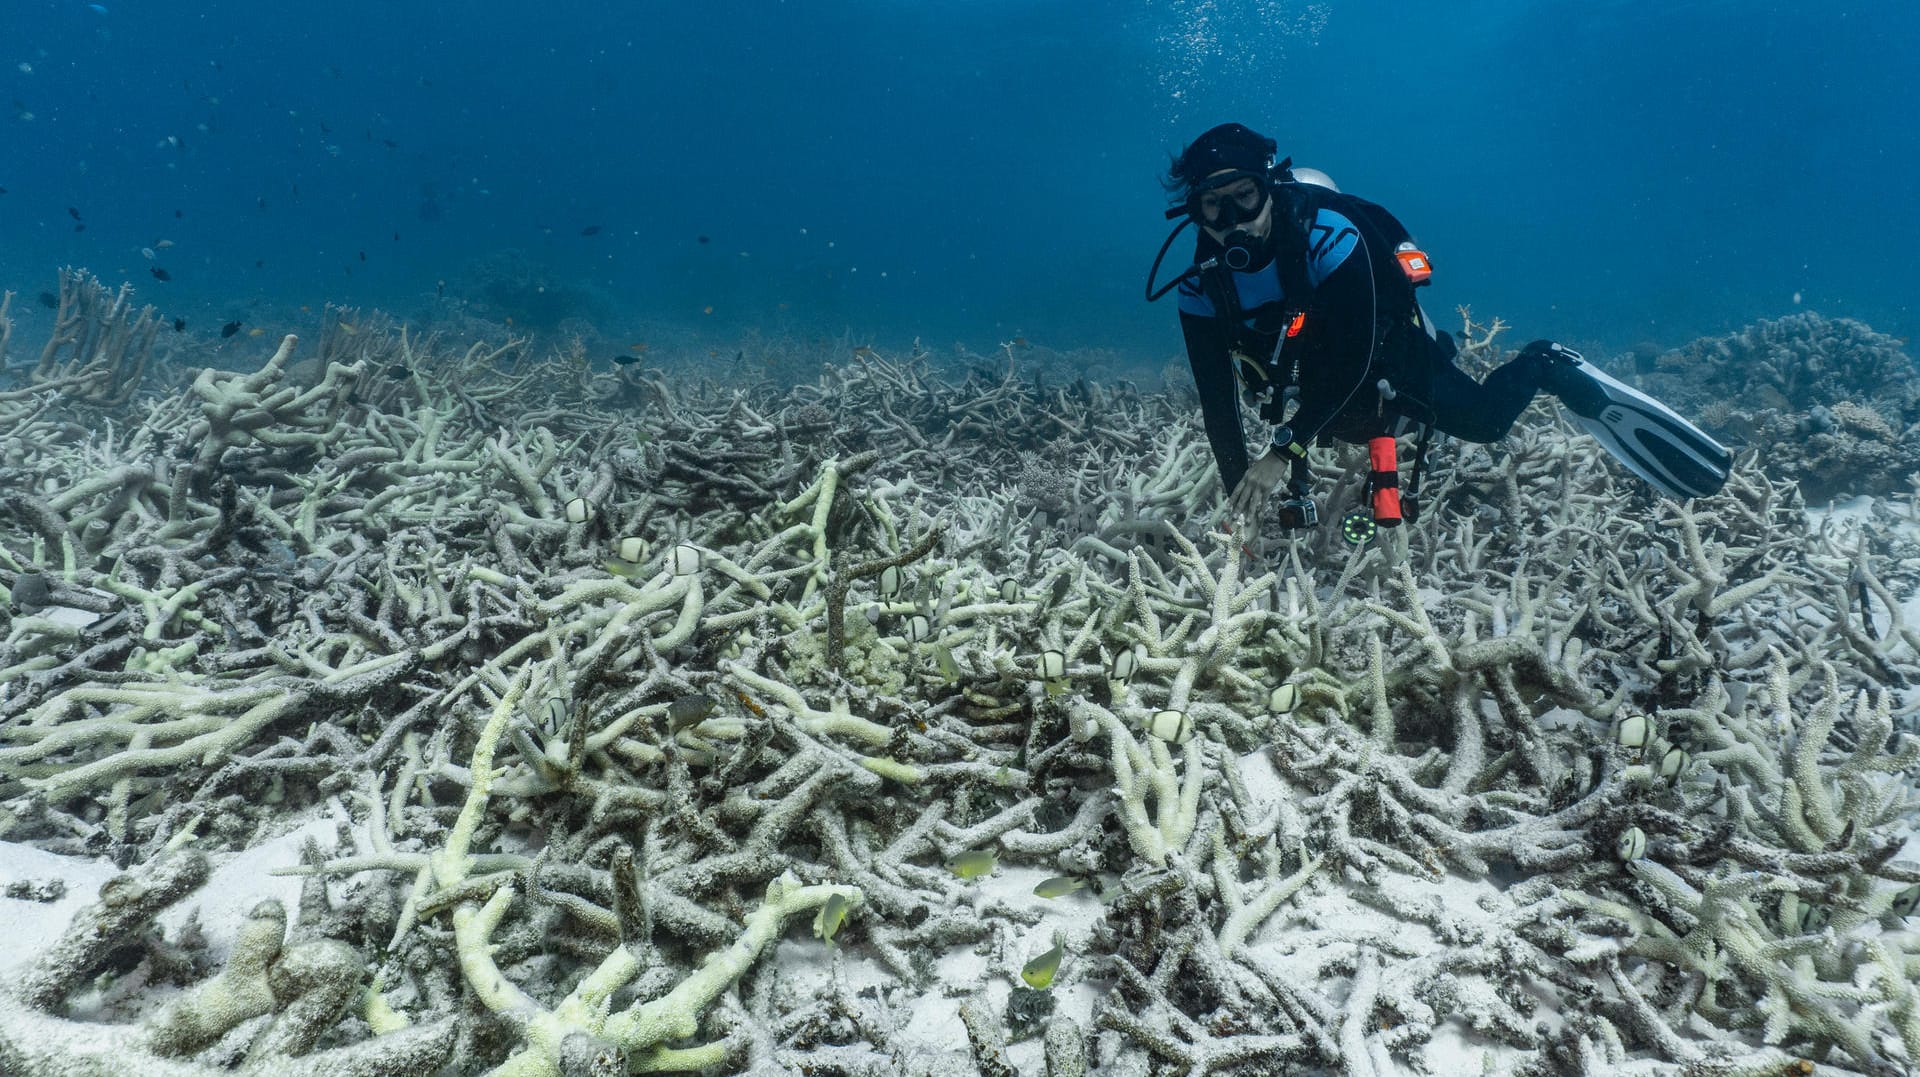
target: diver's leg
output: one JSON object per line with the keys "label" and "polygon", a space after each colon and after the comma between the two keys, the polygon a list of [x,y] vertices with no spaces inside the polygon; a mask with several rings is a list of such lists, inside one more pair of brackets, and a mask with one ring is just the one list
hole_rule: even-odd
{"label": "diver's leg", "polygon": [[1542,376],[1540,358],[1523,353],[1491,373],[1480,383],[1449,361],[1434,363],[1429,390],[1432,415],[1429,421],[1440,431],[1468,442],[1489,443],[1503,438],[1540,389]]}

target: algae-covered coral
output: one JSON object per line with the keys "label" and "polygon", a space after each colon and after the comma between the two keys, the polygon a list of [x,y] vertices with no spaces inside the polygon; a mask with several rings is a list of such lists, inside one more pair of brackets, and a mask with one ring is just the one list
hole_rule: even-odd
{"label": "algae-covered coral", "polygon": [[1911,490],[1909,477],[1920,471],[1920,376],[1905,341],[1876,331],[1858,321],[1804,312],[1753,326],[1658,355],[1645,381],[1655,393],[1671,393],[1675,401],[1697,412],[1716,435],[1761,451],[1772,474],[1796,478],[1810,502],[1867,493],[1881,494]]}
{"label": "algae-covered coral", "polygon": [[[1210,460],[1190,414],[1165,395],[977,368],[962,380],[867,348],[789,391],[690,379],[363,330],[295,376],[296,340],[263,350],[257,367],[102,393],[125,363],[57,372],[0,393],[0,576],[14,613],[0,651],[0,783],[5,839],[124,868],[0,1000],[0,1064],[17,1073],[957,1073],[1390,1072],[1399,1064],[1547,1073],[1896,1072],[1920,1057],[1916,940],[1903,924],[1920,866],[1899,853],[1918,741],[1904,731],[1920,636],[1900,611],[1920,568],[1899,519],[1810,531],[1799,494],[1749,461],[1712,501],[1658,504],[1546,416],[1501,446],[1435,452],[1425,514],[1390,540],[1353,551],[1328,530],[1252,551],[1216,526]],[[303,880],[298,905],[259,900],[220,959],[161,912],[191,902],[215,862],[313,811],[342,823],[278,869]],[[1081,931],[1044,932],[1039,878],[1088,914]],[[1044,993],[1014,979],[1045,956]]]}

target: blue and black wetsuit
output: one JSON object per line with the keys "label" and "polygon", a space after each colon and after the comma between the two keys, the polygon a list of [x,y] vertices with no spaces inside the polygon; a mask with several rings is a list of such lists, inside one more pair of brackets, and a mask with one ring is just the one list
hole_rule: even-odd
{"label": "blue and black wetsuit", "polygon": [[[1419,422],[1466,441],[1489,442],[1502,438],[1541,386],[1539,363],[1519,358],[1478,382],[1455,366],[1452,338],[1429,327],[1393,249],[1405,230],[1383,208],[1356,197],[1305,184],[1286,183],[1273,188],[1277,256],[1262,267],[1239,273],[1220,266],[1179,286],[1180,319],[1209,439],[1223,484],[1231,492],[1247,469],[1248,458],[1236,392],[1236,362],[1255,390],[1263,379],[1275,390],[1260,412],[1269,422],[1282,422],[1282,387],[1297,388],[1298,409],[1286,424],[1302,442],[1330,439],[1359,443]],[[1201,264],[1221,253],[1219,244],[1203,230],[1194,257]],[[1386,401],[1376,386],[1385,378],[1396,397]]]}

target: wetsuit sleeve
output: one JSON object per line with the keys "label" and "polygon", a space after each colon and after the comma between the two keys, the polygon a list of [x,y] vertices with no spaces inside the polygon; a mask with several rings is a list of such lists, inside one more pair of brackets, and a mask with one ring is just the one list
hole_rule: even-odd
{"label": "wetsuit sleeve", "polygon": [[1325,276],[1317,282],[1314,305],[1299,337],[1288,342],[1287,348],[1300,347],[1299,408],[1287,422],[1297,439],[1310,440],[1343,412],[1349,412],[1357,404],[1372,408],[1377,396],[1366,387],[1372,376],[1367,369],[1372,350],[1375,315],[1374,281],[1364,251],[1354,249],[1335,265],[1323,259],[1314,269],[1326,268]]}
{"label": "wetsuit sleeve", "polygon": [[1179,316],[1189,359],[1199,397],[1204,425],[1224,489],[1233,490],[1247,469],[1247,457],[1236,392],[1236,384],[1226,327],[1219,319],[1195,316],[1184,312]]}

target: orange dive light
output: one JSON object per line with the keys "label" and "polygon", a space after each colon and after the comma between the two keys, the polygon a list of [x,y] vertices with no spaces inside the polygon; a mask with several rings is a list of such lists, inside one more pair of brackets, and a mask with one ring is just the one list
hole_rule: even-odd
{"label": "orange dive light", "polygon": [[1397,443],[1393,436],[1378,436],[1369,440],[1371,505],[1375,523],[1382,527],[1392,527],[1400,525],[1402,518],[1397,466]]}

